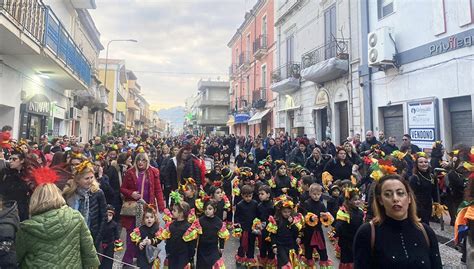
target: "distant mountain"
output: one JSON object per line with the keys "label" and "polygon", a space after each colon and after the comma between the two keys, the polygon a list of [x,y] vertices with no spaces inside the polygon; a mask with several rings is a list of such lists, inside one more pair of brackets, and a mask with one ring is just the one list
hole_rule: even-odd
{"label": "distant mountain", "polygon": [[184,122],[185,114],[185,108],[181,106],[177,106],[179,107],[174,107],[166,109],[162,109],[157,112],[158,113],[158,117],[165,120],[170,121],[173,127],[178,128],[182,128]]}

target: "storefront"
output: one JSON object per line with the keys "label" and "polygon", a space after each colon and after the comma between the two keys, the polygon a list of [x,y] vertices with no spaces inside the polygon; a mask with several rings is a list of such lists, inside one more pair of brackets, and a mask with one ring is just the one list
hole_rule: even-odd
{"label": "storefront", "polygon": [[48,130],[48,135],[52,135],[54,137],[60,136],[66,134],[65,118],[66,116],[66,109],[57,105],[53,105],[53,119],[50,123],[49,132]]}
{"label": "storefront", "polygon": [[327,93],[324,89],[320,89],[316,97],[315,103],[313,111],[313,120],[316,137],[317,141],[322,141],[326,139],[326,137],[331,137],[331,128],[330,124],[331,122],[330,117],[331,113],[330,112],[329,97]]}
{"label": "storefront", "polygon": [[47,133],[48,121],[51,111],[51,104],[50,99],[46,96],[42,94],[36,94],[25,102],[21,104],[20,109],[21,118],[20,125],[20,137],[39,142],[40,136]]}

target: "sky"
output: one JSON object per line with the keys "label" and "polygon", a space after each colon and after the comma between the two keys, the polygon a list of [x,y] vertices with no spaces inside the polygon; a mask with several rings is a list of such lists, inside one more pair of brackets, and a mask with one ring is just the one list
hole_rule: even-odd
{"label": "sky", "polygon": [[[257,0],[96,0],[97,9],[89,11],[101,35],[101,42],[105,48],[108,41],[115,39],[136,39],[139,43],[125,42],[112,42],[109,48],[109,59],[125,59],[127,69],[134,71],[142,88],[142,93],[148,102],[156,109],[177,106],[184,106],[185,98],[197,94],[197,84],[200,79],[228,79],[228,70],[231,60],[231,50],[226,46],[244,19],[245,12],[252,8]],[[101,52],[100,57],[105,59],[106,49]]]}

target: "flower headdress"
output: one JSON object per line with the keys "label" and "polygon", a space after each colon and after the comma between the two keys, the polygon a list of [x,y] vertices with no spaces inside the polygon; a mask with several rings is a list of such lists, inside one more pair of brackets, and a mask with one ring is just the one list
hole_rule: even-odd
{"label": "flower headdress", "polygon": [[398,150],[396,150],[392,152],[391,155],[392,156],[400,160],[403,160],[405,157],[407,153],[407,152],[404,153]]}
{"label": "flower headdress", "polygon": [[172,191],[169,196],[170,196],[170,198],[173,202],[175,204],[180,204],[183,200],[183,199],[180,193],[176,191]]}
{"label": "flower headdress", "polygon": [[368,164],[370,164],[370,170],[371,168],[372,172],[370,175],[371,178],[377,181],[382,177],[385,175],[392,174],[396,174],[396,167],[394,167],[392,161],[388,160],[371,158],[364,159],[364,161]]}
{"label": "flower headdress", "polygon": [[74,167],[75,171],[75,175],[80,174],[86,169],[89,169],[93,171],[93,165],[90,161],[86,160],[84,160],[84,161]]}
{"label": "flower headdress", "polygon": [[473,146],[468,154],[469,160],[464,162],[463,163],[463,167],[470,172],[470,174],[468,178],[471,180],[474,180],[474,146]]}
{"label": "flower headdress", "polygon": [[106,158],[106,156],[104,152],[101,152],[95,155],[95,160],[100,161],[104,161]]}
{"label": "flower headdress", "polygon": [[433,150],[434,149],[438,147],[441,147],[442,145],[442,141],[435,141],[432,146]]}
{"label": "flower headdress", "polygon": [[84,155],[82,153],[78,152],[73,152],[71,151],[69,155],[71,159],[82,159],[80,160],[84,159]]}
{"label": "flower headdress", "polygon": [[184,182],[186,183],[180,185],[179,188],[180,191],[187,191],[189,190],[189,186],[192,185],[196,186],[196,183],[194,179],[190,177],[191,178],[184,178]]}
{"label": "flower headdress", "polygon": [[294,204],[292,199],[288,196],[286,195],[282,195],[278,197],[277,196],[274,200],[274,203],[275,207],[282,208],[289,208],[293,209],[294,208]]}
{"label": "flower headdress", "polygon": [[287,166],[287,163],[285,161],[281,160],[276,160],[275,163],[277,169],[281,167],[282,166]]}
{"label": "flower headdress", "polygon": [[350,199],[351,195],[351,194],[355,193],[358,194],[360,193],[358,188],[348,187],[349,188],[345,188],[344,192],[344,196],[346,199]]}

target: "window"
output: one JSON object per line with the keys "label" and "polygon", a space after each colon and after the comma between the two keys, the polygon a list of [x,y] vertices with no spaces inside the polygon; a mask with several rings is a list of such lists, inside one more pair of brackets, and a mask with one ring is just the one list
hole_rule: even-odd
{"label": "window", "polygon": [[238,65],[239,63],[239,51],[237,47],[235,50],[235,65]]}
{"label": "window", "polygon": [[[251,41],[250,43],[251,36],[250,38],[250,33],[249,33],[246,38],[246,46],[245,51],[249,51],[251,47]],[[246,57],[245,55],[244,57]]]}
{"label": "window", "polygon": [[325,11],[324,17],[325,25],[325,59],[327,59],[335,57],[335,49],[336,47],[332,45],[332,42],[335,38],[337,34],[336,31],[336,7],[337,6],[333,5]]}
{"label": "window", "polygon": [[377,0],[378,14],[378,18],[381,19],[393,13],[394,11],[394,6],[393,8],[394,2],[393,4],[394,0]]}
{"label": "window", "polygon": [[262,27],[261,32],[263,36],[264,34],[264,37],[267,33],[267,18],[268,17],[264,16],[262,18]]}
{"label": "window", "polygon": [[294,36],[292,33],[286,40],[286,56],[287,64],[293,62],[294,56]]}
{"label": "window", "polygon": [[266,65],[262,65],[261,69],[261,73],[262,79],[261,77],[262,81],[261,79],[262,84],[261,82],[261,87],[266,88],[267,72],[267,70]]}

